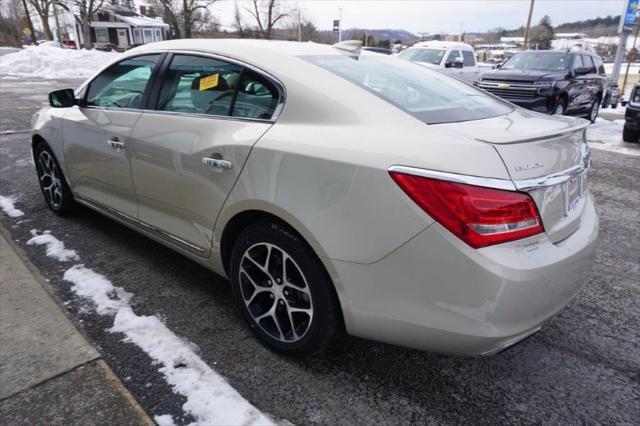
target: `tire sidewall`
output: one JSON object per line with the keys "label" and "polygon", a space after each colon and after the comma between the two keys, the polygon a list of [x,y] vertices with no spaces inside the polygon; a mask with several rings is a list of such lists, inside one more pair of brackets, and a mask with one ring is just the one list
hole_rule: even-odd
{"label": "tire sidewall", "polygon": [[[589,111],[589,115],[588,118],[591,123],[595,122],[598,116],[600,103],[597,99],[596,101],[593,102],[591,107]],[[593,115],[595,109],[595,116],[593,116]]]}
{"label": "tire sidewall", "polygon": [[[235,302],[243,317],[260,339],[269,347],[292,356],[299,356],[317,352],[323,349],[334,334],[336,326],[336,302],[332,286],[324,268],[315,254],[308,245],[292,232],[277,224],[261,223],[249,227],[240,234],[232,250],[230,271],[231,275],[230,279]],[[251,316],[244,302],[239,283],[239,272],[240,262],[246,250],[257,243],[270,243],[284,250],[298,265],[304,275],[311,294],[314,312],[310,328],[302,339],[291,343],[285,343],[275,340],[261,328]]]}
{"label": "tire sidewall", "polygon": [[[49,146],[45,143],[39,143],[34,149],[34,159],[36,170],[36,175],[38,180],[38,184],[46,204],[50,210],[57,214],[61,215],[72,211],[74,205],[74,201],[72,193],[69,187],[68,187],[64,173],[55,155]],[[39,157],[42,151],[46,151],[51,156],[60,175],[60,178],[62,190],[62,201],[58,207],[52,205],[46,196],[40,180],[39,165]]]}

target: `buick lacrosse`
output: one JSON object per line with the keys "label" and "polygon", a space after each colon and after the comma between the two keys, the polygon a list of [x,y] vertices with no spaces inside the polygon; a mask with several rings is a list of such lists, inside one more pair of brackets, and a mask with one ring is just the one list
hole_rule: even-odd
{"label": "buick lacrosse", "polygon": [[92,208],[230,279],[240,313],[267,346],[290,355],[310,355],[325,348],[339,329],[356,336],[424,350],[467,355],[491,355],[533,334],[585,285],[593,259],[599,222],[586,180],[591,156],[585,140],[586,120],[527,111],[438,72],[399,59],[361,50],[355,41],[329,45],[273,41],[197,39],[161,42],[132,49],[79,87],[50,93],[50,106],[33,115],[32,148],[45,203],[57,214],[69,213],[77,203]]}

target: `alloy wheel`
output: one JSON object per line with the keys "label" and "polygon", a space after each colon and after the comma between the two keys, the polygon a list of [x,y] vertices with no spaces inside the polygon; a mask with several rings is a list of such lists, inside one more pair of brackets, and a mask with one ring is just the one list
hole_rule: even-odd
{"label": "alloy wheel", "polygon": [[257,243],[248,248],[244,253],[240,262],[239,275],[240,288],[243,301],[251,317],[260,329],[276,340],[288,343],[296,342],[302,339],[309,330],[314,316],[313,302],[309,286],[301,269],[292,257],[280,247],[269,243]]}
{"label": "alloy wheel", "polygon": [[39,153],[37,161],[37,168],[39,180],[45,197],[48,203],[55,209],[60,208],[63,198],[61,176],[60,172],[51,154],[45,150],[44,150]]}

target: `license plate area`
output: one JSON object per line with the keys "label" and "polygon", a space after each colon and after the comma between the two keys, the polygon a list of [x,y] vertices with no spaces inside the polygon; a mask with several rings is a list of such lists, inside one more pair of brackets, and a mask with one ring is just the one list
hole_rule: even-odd
{"label": "license plate area", "polygon": [[586,178],[586,172],[579,175],[574,177],[573,177],[563,184],[562,187],[564,203],[564,211],[566,217],[580,205],[584,197]]}

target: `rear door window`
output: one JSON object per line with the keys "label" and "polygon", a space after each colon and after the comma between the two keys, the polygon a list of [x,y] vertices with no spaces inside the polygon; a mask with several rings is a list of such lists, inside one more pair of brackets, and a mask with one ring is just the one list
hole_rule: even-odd
{"label": "rear door window", "polygon": [[587,55],[582,55],[582,56],[584,67],[591,68],[591,72],[594,73],[596,72],[594,64],[592,60],[591,56]]}
{"label": "rear door window", "polygon": [[157,105],[157,110],[223,116],[230,115],[232,103],[240,76],[241,66],[216,59],[189,55],[174,55],[165,74]]}

